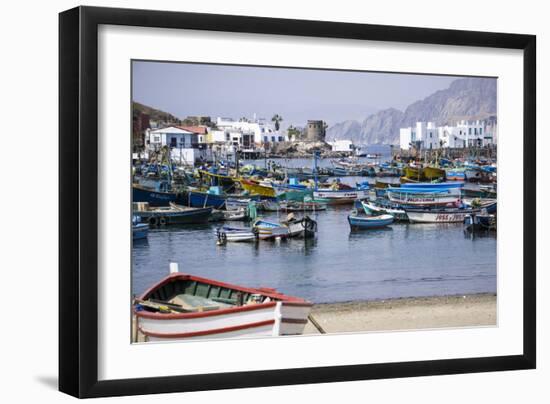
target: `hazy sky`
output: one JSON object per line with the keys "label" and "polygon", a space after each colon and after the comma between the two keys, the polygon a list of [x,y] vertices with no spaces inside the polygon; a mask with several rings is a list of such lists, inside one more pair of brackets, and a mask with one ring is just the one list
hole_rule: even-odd
{"label": "hazy sky", "polygon": [[308,119],[326,120],[329,125],[348,119],[362,120],[369,114],[391,107],[403,110],[410,104],[448,86],[458,77],[316,70],[176,63],[144,62],[133,62],[133,100],[170,113],[180,118],[190,115],[208,115],[214,119],[218,116],[238,118],[245,116],[251,118],[255,112],[258,117],[270,119],[276,112],[284,117],[284,127],[291,124],[303,127]]}

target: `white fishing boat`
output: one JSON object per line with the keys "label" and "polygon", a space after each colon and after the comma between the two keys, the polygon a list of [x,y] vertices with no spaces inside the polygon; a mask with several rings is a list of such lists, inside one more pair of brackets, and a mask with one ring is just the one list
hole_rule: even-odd
{"label": "white fishing boat", "polygon": [[222,245],[228,242],[243,242],[256,241],[258,238],[257,233],[253,229],[249,228],[232,227],[224,226],[215,230],[218,245]]}
{"label": "white fishing boat", "polygon": [[442,205],[450,205],[452,204],[457,205],[460,203],[461,197],[458,187],[456,190],[430,191],[423,192],[423,191],[394,188],[388,188],[387,193],[388,199],[392,202],[403,205],[429,206]]}
{"label": "white fishing boat", "polygon": [[357,189],[354,188],[350,189],[337,190],[329,189],[318,189],[313,192],[314,199],[322,199],[326,203],[330,205],[343,204],[351,204],[357,199],[365,199],[369,193],[369,189]]}
{"label": "white fishing boat", "polygon": [[171,264],[171,274],[151,287],[136,300],[134,307],[138,331],[149,341],[195,340],[199,339],[226,338],[259,337],[302,334],[313,304],[300,298],[282,294],[271,288],[248,288],[177,272],[177,264]]}
{"label": "white fishing boat", "polygon": [[467,215],[478,212],[480,210],[470,209],[405,209],[410,222],[419,223],[462,223]]}

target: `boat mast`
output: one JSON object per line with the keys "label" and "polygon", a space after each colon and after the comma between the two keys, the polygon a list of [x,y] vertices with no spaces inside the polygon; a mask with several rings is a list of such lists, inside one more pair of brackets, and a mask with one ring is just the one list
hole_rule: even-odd
{"label": "boat mast", "polygon": [[318,187],[318,183],[317,170],[318,172],[317,165],[318,151],[314,151],[313,153],[314,159],[314,170],[313,168],[314,174],[314,190],[317,191]]}

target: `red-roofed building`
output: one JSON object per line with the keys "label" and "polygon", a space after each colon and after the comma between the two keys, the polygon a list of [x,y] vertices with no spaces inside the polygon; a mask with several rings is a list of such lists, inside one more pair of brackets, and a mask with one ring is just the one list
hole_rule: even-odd
{"label": "red-roofed building", "polygon": [[205,144],[206,142],[206,136],[208,132],[208,127],[203,125],[198,125],[200,126],[178,126],[178,128],[197,134],[198,142],[200,144]]}

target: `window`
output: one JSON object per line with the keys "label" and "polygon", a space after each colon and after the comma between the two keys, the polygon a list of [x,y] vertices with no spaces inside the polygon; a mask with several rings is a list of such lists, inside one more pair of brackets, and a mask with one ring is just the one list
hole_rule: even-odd
{"label": "window", "polygon": [[283,141],[283,137],[281,136],[279,136],[278,139],[279,142],[282,142]]}
{"label": "window", "polygon": [[479,134],[482,135],[482,128],[479,128]]}
{"label": "window", "polygon": [[468,128],[468,134],[471,135],[471,128]]}
{"label": "window", "polygon": [[275,136],[271,136],[271,141],[274,142],[275,142]]}
{"label": "window", "polygon": [[177,138],[175,137],[171,137],[170,146],[173,147],[177,147]]}
{"label": "window", "polygon": [[270,140],[268,140],[268,136],[264,136],[264,143],[266,143]]}
{"label": "window", "polygon": [[474,134],[477,135],[477,128],[474,128]]}

